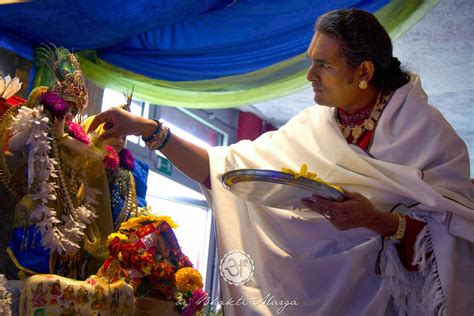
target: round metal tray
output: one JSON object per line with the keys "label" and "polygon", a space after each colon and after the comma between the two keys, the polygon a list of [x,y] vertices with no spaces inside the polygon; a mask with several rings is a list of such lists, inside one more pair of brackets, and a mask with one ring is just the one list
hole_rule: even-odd
{"label": "round metal tray", "polygon": [[306,209],[301,203],[302,198],[314,195],[330,200],[337,201],[342,201],[346,198],[343,193],[323,183],[306,178],[301,177],[297,178],[290,174],[274,170],[254,169],[240,169],[226,172],[221,179],[223,186],[240,198],[255,203],[271,207],[294,210],[295,209]]}

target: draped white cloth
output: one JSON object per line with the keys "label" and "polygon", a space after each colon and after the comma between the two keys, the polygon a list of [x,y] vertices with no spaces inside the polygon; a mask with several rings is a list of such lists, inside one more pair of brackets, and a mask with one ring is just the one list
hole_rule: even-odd
{"label": "draped white cloth", "polygon": [[[219,259],[231,250],[242,250],[251,256],[254,261],[255,270],[249,282],[239,286],[229,284],[221,278],[224,312],[228,315],[377,315],[391,314],[395,311],[430,315],[429,309],[438,309],[441,314],[460,315],[471,314],[474,310],[474,208],[473,187],[469,179],[469,160],[466,146],[439,112],[428,104],[418,76],[413,76],[410,82],[396,91],[384,109],[376,128],[373,141],[367,153],[355,146],[347,144],[337,125],[333,108],[314,106],[303,111],[277,131],[266,133],[253,142],[243,141],[228,147],[209,148],[212,190],[205,192],[216,219],[217,227]],[[245,168],[280,169],[285,167],[297,170],[305,163],[324,180],[365,195],[376,206],[384,211],[396,210],[422,219],[428,223],[417,243],[416,256],[423,272],[405,273],[391,244],[386,243],[382,257],[382,277],[375,275],[376,257],[382,248],[382,237],[365,228],[337,231],[327,220],[315,213],[270,208],[244,201],[223,188],[220,182],[221,174],[231,170]],[[433,255],[426,257],[424,253],[432,250]],[[434,294],[430,301],[425,298]],[[416,286],[406,282],[417,282]]]}

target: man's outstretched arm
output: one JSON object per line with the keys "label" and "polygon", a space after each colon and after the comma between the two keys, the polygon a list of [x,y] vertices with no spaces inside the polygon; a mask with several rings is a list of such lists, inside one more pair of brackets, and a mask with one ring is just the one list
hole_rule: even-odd
{"label": "man's outstretched arm", "polygon": [[[209,163],[209,157],[206,149],[200,147],[177,136],[172,134],[167,143],[160,151],[179,169],[190,178],[200,183],[204,183],[209,176],[210,172]],[[109,138],[130,135],[142,136],[146,138],[152,136],[157,127],[157,122],[149,119],[134,115],[120,108],[112,108],[97,115],[92,122],[88,131],[94,131],[100,124],[104,124],[105,131],[100,137],[103,141]]]}

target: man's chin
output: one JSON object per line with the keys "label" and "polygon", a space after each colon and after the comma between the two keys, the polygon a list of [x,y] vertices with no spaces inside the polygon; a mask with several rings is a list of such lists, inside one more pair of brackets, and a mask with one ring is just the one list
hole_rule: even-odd
{"label": "man's chin", "polygon": [[317,105],[329,107],[334,107],[334,106],[328,103],[325,99],[320,96],[318,97],[317,93],[314,97],[314,100]]}
{"label": "man's chin", "polygon": [[315,93],[314,98],[313,98],[316,104],[317,103],[319,105],[325,105],[324,99],[319,93]]}

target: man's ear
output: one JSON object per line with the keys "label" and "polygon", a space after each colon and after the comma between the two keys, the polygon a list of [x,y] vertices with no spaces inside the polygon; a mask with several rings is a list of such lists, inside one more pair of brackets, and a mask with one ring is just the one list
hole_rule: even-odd
{"label": "man's ear", "polygon": [[359,76],[359,81],[363,81],[370,82],[370,81],[374,74],[375,70],[375,66],[372,61],[366,60],[362,62],[361,62],[358,68]]}

